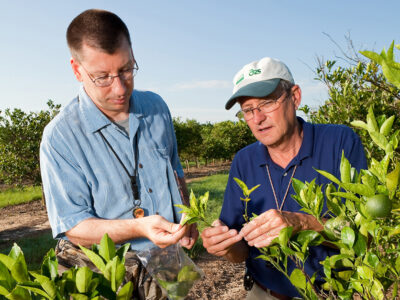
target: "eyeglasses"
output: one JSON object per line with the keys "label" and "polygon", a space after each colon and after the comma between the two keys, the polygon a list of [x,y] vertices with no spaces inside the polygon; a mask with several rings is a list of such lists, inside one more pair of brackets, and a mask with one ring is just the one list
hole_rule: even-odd
{"label": "eyeglasses", "polygon": [[[247,121],[251,120],[254,116],[254,110],[258,110],[258,112],[265,113],[269,113],[274,111],[279,108],[279,107],[283,101],[287,99],[289,94],[288,92],[284,92],[278,99],[269,99],[261,101],[256,107],[252,108],[246,108],[241,110],[236,113],[236,115],[239,119],[243,119]],[[278,100],[282,99],[282,101]]]}
{"label": "eyeglasses", "polygon": [[118,77],[121,79],[119,80],[127,81],[132,80],[133,77],[136,76],[137,72],[139,68],[137,63],[135,60],[134,66],[123,70],[121,71],[116,75],[108,75],[95,78],[90,74],[82,64],[81,65],[93,83],[98,87],[107,87],[113,84],[114,78]]}

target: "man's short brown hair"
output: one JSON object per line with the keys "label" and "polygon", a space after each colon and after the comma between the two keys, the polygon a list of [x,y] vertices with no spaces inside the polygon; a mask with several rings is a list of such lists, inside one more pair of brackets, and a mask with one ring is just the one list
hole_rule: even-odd
{"label": "man's short brown hair", "polygon": [[73,57],[79,60],[79,55],[82,48],[83,44],[87,45],[105,52],[112,55],[117,50],[121,43],[123,37],[125,37],[131,46],[131,41],[128,29],[124,22],[115,14],[108,11],[96,9],[90,9],[83,12],[73,19],[67,30],[67,42]]}

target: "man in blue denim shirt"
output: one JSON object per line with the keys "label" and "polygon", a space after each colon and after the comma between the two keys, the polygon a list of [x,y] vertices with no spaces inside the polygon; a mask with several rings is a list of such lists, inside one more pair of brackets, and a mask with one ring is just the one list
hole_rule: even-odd
{"label": "man in blue denim shirt", "polygon": [[[294,232],[305,230],[323,231],[323,227],[313,216],[303,213],[299,204],[290,197],[295,192],[291,186],[292,178],[310,182],[316,177],[316,184],[326,184],[330,181],[318,174],[314,168],[326,170],[339,178],[340,162],[342,151],[356,170],[366,169],[366,160],[360,139],[351,129],[343,125],[311,124],[295,116],[301,101],[301,88],[295,84],[288,67],[281,62],[267,57],[244,66],[234,77],[234,93],[225,106],[229,110],[237,101],[241,108],[238,115],[244,119],[258,141],[240,150],[233,159],[220,218],[213,223],[213,227],[205,229],[202,233],[203,243],[208,252],[218,256],[223,256],[233,262],[246,261],[247,273],[252,279],[247,286],[249,290],[246,300],[267,299],[287,299],[300,296],[287,278],[272,266],[257,258],[260,254],[259,248],[269,246],[272,240],[278,236],[281,229],[292,225]],[[310,255],[305,265],[305,270],[310,277],[316,272],[321,275],[322,266],[319,263],[328,255],[336,254],[335,249],[323,245],[310,248]],[[251,195],[251,201],[247,202],[247,211],[241,198],[244,194],[234,180],[234,176],[240,179],[250,188],[260,185]],[[246,212],[249,217],[256,213],[257,217],[248,222],[243,217]],[[288,262],[289,273],[294,269],[293,262]],[[316,279],[320,282],[321,276]]]}
{"label": "man in blue denim shirt", "polygon": [[54,237],[69,241],[73,244],[87,246],[98,242],[106,232],[116,244],[130,242],[132,250],[143,250],[155,245],[163,247],[179,242],[188,249],[192,247],[198,235],[196,228],[178,225],[180,218],[173,204],[181,203],[179,184],[186,193],[183,171],[178,157],[176,140],[170,112],[161,97],[154,93],[134,90],[134,77],[138,67],[132,51],[128,29],[121,19],[113,13],[100,10],[89,10],[82,13],[71,22],[67,32],[67,40],[72,56],[70,62],[75,76],[82,84],[79,94],[49,123],[44,132],[40,151],[41,169],[48,214]]}

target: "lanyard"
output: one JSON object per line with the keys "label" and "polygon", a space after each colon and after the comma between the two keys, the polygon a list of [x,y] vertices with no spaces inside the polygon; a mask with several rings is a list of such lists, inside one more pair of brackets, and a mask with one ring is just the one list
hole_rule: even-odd
{"label": "lanyard", "polygon": [[280,206],[279,206],[277,197],[274,186],[272,180],[268,164],[267,163],[266,167],[269,179],[272,189],[276,205],[278,211],[281,212],[286,199],[292,180],[297,168],[297,165],[295,165],[295,166],[288,184],[285,194],[283,198]]}
{"label": "lanyard", "polygon": [[109,142],[105,137],[101,131],[99,130],[98,132],[102,138],[111,150],[117,159],[120,163],[130,180],[132,192],[133,192],[134,202],[133,215],[135,218],[139,218],[144,216],[144,210],[140,207],[141,203],[140,196],[139,198],[138,177],[138,134],[135,134],[135,139],[134,137],[135,143],[135,160],[134,173],[135,174],[131,175],[122,161]]}

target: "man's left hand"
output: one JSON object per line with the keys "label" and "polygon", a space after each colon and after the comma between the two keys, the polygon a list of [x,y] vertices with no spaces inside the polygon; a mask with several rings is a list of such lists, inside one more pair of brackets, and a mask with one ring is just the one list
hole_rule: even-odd
{"label": "man's left hand", "polygon": [[191,249],[195,243],[199,236],[199,232],[198,232],[196,224],[190,224],[192,225],[188,225],[187,224],[188,228],[184,236],[180,241],[181,246],[182,246],[188,249]]}
{"label": "man's left hand", "polygon": [[297,213],[286,212],[280,212],[275,209],[271,209],[258,216],[248,223],[243,227],[239,234],[246,240],[249,246],[254,246],[258,248],[269,246],[271,244],[272,240],[279,236],[281,230],[286,227],[292,226],[295,231],[299,231],[302,227]]}

